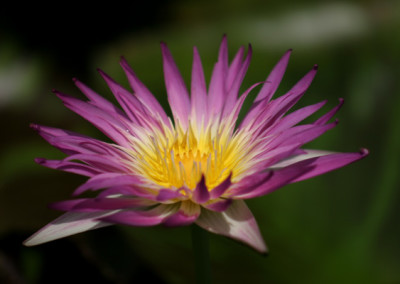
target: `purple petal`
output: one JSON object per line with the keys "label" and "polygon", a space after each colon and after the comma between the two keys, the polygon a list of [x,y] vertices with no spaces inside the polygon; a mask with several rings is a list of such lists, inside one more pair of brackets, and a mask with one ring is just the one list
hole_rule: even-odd
{"label": "purple petal", "polygon": [[269,101],[277,89],[282,79],[287,67],[292,50],[293,49],[288,49],[282,57],[274,67],[270,73],[266,80],[268,82],[272,82],[269,84],[265,84],[261,90],[260,91],[255,100],[255,102],[265,99],[265,101]]}
{"label": "purple petal", "polygon": [[25,246],[32,246],[40,244],[65,237],[90,230],[107,226],[111,224],[97,220],[100,218],[111,214],[114,212],[93,212],[89,213],[77,212],[68,212],[51,222],[27,239],[24,243]]}
{"label": "purple petal", "polygon": [[282,79],[288,64],[288,63],[292,50],[290,49],[285,53],[272,70],[265,81],[270,83],[264,85],[260,92],[254,101],[254,104],[244,119],[242,124],[247,125],[253,117],[257,115],[264,106],[268,103],[278,87]]}
{"label": "purple petal", "polygon": [[145,112],[143,106],[140,102],[134,95],[130,93],[119,84],[116,82],[108,75],[104,72],[98,68],[98,71],[103,78],[105,80],[111,91],[114,95],[118,102],[130,119],[132,121],[139,124],[139,120],[137,114]]}
{"label": "purple petal", "polygon": [[326,101],[322,101],[322,102],[312,105],[304,107],[293,112],[289,114],[283,118],[273,127],[269,130],[269,134],[270,133],[276,132],[277,133],[293,126],[297,124],[317,111],[326,103]]}
{"label": "purple petal", "polygon": [[91,154],[75,154],[67,157],[63,160],[66,161],[78,160],[82,161],[87,164],[106,172],[130,172],[129,167],[118,158],[107,155]]}
{"label": "purple petal", "polygon": [[169,226],[184,226],[192,224],[197,219],[200,214],[200,206],[190,201],[182,201],[179,209],[176,213],[165,219],[163,223],[164,225]]}
{"label": "purple petal", "polygon": [[314,122],[314,124],[321,125],[327,123],[337,112],[342,106],[344,102],[344,99],[340,98],[339,100],[339,104],[330,111],[324,115]]}
{"label": "purple petal", "polygon": [[235,239],[248,245],[261,253],[267,253],[267,248],[265,244],[253,215],[244,202],[240,200],[235,200],[227,210],[221,213],[207,210],[202,210],[200,217],[197,219],[196,224],[205,229],[211,232]]}
{"label": "purple petal", "polygon": [[74,162],[66,161],[52,160],[48,160],[44,158],[37,158],[36,157],[35,162],[43,166],[54,169],[60,170],[77,174],[90,177],[97,175],[102,172],[100,170],[88,165],[83,164]]}
{"label": "purple petal", "polygon": [[100,174],[91,178],[86,182],[80,186],[75,190],[74,195],[78,195],[90,189],[95,190],[103,188],[120,186],[129,185],[136,185],[142,183],[137,177],[132,175],[120,173],[103,173],[105,174]]}
{"label": "purple petal", "polygon": [[266,104],[265,101],[258,101],[254,103],[250,110],[241,124],[241,128],[246,126],[253,120],[255,120],[254,124],[257,126],[259,125],[263,125],[264,131],[274,124],[279,119],[292,107],[293,107],[304,94],[310,85],[315,76],[318,69],[316,65],[301,79],[284,95]]}
{"label": "purple petal", "polygon": [[175,119],[179,120],[182,126],[186,129],[188,125],[188,121],[190,106],[189,96],[185,85],[182,77],[172,57],[172,56],[165,43],[161,43],[161,47],[162,51],[163,59],[164,77],[170,106]]}
{"label": "purple petal", "polygon": [[217,199],[211,200],[208,202],[201,205],[205,208],[212,211],[221,212],[226,211],[233,201],[232,199],[225,199],[219,198]]}
{"label": "purple petal", "polygon": [[206,202],[210,199],[210,195],[207,187],[205,181],[205,179],[204,174],[201,179],[198,183],[195,189],[194,189],[192,197],[193,201],[199,204]]}
{"label": "purple petal", "polygon": [[132,226],[152,226],[157,225],[161,223],[168,217],[173,214],[178,210],[178,206],[176,204],[172,205],[164,205],[162,204],[152,209],[144,211],[138,210],[126,210],[118,212],[112,215],[99,219],[105,222],[111,223],[115,223]]}
{"label": "purple petal", "polygon": [[110,102],[99,95],[87,86],[75,78],[74,79],[75,85],[79,88],[84,95],[90,100],[90,103],[99,108],[113,113],[117,113],[120,115],[124,115],[123,112]]}
{"label": "purple petal", "polygon": [[106,135],[113,140],[118,144],[122,146],[129,147],[130,143],[126,136],[128,131],[132,130],[127,120],[122,116],[116,116],[116,114],[109,113],[105,110],[100,109],[92,105],[71,97],[56,91],[55,92],[58,97],[63,101],[64,105],[90,122],[103,132]]}
{"label": "purple petal", "polygon": [[50,204],[50,208],[65,211],[86,212],[114,210],[137,207],[150,206],[156,204],[155,202],[149,200],[138,198],[129,198],[118,197],[114,198],[87,198],[83,199],[67,200]]}

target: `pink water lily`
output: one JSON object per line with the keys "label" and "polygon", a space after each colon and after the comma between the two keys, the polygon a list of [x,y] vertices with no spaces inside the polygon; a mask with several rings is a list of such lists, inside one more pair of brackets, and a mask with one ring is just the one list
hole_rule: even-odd
{"label": "pink water lily", "polygon": [[[96,198],[79,198],[58,202],[51,205],[55,209],[66,211],[64,215],[51,222],[25,241],[26,246],[35,245],[89,230],[113,224],[121,224],[133,226],[150,226],[162,224],[169,226],[180,226],[194,223],[208,231],[240,241],[263,253],[268,251],[256,221],[244,200],[266,195],[287,184],[310,178],[344,166],[366,156],[367,150],[354,153],[338,153],[326,151],[302,149],[302,146],[335,126],[337,122],[329,122],[342,105],[342,98],[337,106],[309,124],[298,124],[323,107],[325,101],[301,108],[286,114],[304,94],[311,83],[317,71],[316,65],[285,94],[275,99],[272,98],[285,72],[291,52],[287,51],[273,69],[265,81],[253,85],[239,96],[239,90],[250,62],[252,51],[250,45],[246,56],[242,46],[229,64],[227,42],[224,36],[219,51],[218,60],[213,69],[210,85],[207,89],[200,57],[195,47],[194,52],[190,95],[166,44],[161,44],[166,89],[173,117],[169,118],[153,95],[138,78],[124,58],[120,63],[134,92],[127,90],[103,72],[99,71],[122,108],[117,107],[74,78],[76,85],[89,100],[83,101],[54,90],[66,106],[100,129],[112,141],[104,142],[74,132],[43,126],[31,125],[45,139],[68,156],[62,160],[50,160],[39,158],[35,161],[47,167],[87,176],[88,180],[74,191],[75,196],[90,190],[99,193]],[[248,94],[259,84],[260,89],[249,111],[242,121],[238,123],[239,112]]]}

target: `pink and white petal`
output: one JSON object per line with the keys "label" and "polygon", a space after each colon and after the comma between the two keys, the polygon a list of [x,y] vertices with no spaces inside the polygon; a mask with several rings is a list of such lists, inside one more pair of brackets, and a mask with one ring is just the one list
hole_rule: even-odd
{"label": "pink and white petal", "polygon": [[295,155],[287,159],[285,159],[271,166],[270,169],[277,169],[285,167],[301,161],[309,159],[323,156],[333,154],[335,153],[331,151],[316,150],[304,149],[301,150],[305,151],[303,153],[299,155]]}
{"label": "pink and white petal", "polygon": [[109,211],[107,212],[92,212],[88,213],[84,212],[68,212],[54,220],[24,241],[24,246],[32,246],[44,243],[72,235],[91,230],[111,225],[111,224],[106,222],[100,221],[98,219],[114,213]]}
{"label": "pink and white petal", "polygon": [[103,217],[105,218],[100,218],[100,220],[109,223],[114,223],[132,226],[152,226],[160,224],[168,217],[177,212],[179,207],[177,204],[167,205],[162,204],[149,210],[126,210],[120,211],[114,214]]}
{"label": "pink and white petal", "polygon": [[196,220],[200,214],[201,210],[199,205],[194,203],[190,201],[182,201],[179,210],[174,214],[170,216],[163,221],[163,224],[167,226],[184,226],[189,225],[196,221]]}
{"label": "pink and white petal", "polygon": [[240,200],[235,200],[227,210],[223,212],[215,212],[207,210],[202,210],[201,214],[195,223],[201,227],[213,233],[219,234],[244,243],[261,253],[267,253],[267,248],[262,237],[254,216],[248,208],[244,201]]}
{"label": "pink and white petal", "polygon": [[[198,51],[196,47],[194,47],[193,54],[192,78],[191,81],[191,109],[192,115],[194,112],[198,125],[198,127],[201,128],[201,124],[203,117],[205,120],[208,116],[207,97],[207,91],[203,68]],[[208,121],[204,121],[206,125]]]}
{"label": "pink and white petal", "polygon": [[189,95],[182,77],[174,61],[172,56],[165,43],[161,43],[162,54],[163,58],[163,65],[165,81],[168,96],[168,100],[175,120],[177,119],[186,130],[188,123],[188,119],[189,115],[190,107]]}
{"label": "pink and white petal", "polygon": [[369,153],[367,149],[363,148],[359,152],[353,153],[336,153],[313,158],[296,163],[290,166],[295,166],[299,164],[305,162],[310,161],[310,166],[312,166],[311,170],[305,172],[297,177],[290,182],[295,182],[311,178],[325,173],[345,166],[366,157]]}

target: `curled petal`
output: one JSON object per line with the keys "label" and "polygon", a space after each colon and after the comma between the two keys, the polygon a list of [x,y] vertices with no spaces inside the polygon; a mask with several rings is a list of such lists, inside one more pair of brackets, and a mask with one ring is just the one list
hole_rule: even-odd
{"label": "curled petal", "polygon": [[197,219],[200,214],[200,206],[190,201],[182,201],[179,210],[174,214],[168,217],[163,223],[164,225],[169,226],[180,226],[189,225],[193,223]]}
{"label": "curled petal", "polygon": [[197,219],[196,224],[205,229],[211,232],[235,239],[248,245],[261,253],[267,253],[267,248],[265,244],[253,215],[243,200],[235,200],[227,210],[223,212],[215,212],[207,210],[202,210],[200,217]]}

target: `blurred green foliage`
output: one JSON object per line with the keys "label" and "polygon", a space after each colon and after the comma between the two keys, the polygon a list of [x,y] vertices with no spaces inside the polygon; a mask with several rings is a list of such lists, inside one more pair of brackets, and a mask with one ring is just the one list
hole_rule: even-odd
{"label": "blurred green foliage", "polygon": [[400,283],[399,185],[400,155],[400,34],[400,3],[396,1],[288,1],[284,2],[242,1],[165,1],[124,5],[94,6],[88,11],[63,6],[65,14],[54,8],[54,18],[43,12],[22,14],[28,25],[23,25],[11,14],[0,19],[0,123],[2,131],[0,154],[0,283],[143,283],[191,283],[194,273],[189,228],[134,228],[118,226],[101,229],[32,248],[23,247],[21,241],[60,214],[46,208],[48,203],[69,198],[73,191],[85,178],[42,168],[33,162],[34,157],[61,158],[60,154],[29,128],[31,122],[72,130],[103,139],[102,135],[88,123],[62,106],[50,91],[53,87],[82,98],[69,79],[75,75],[109,99],[114,100],[94,68],[100,67],[127,87],[126,80],[118,63],[120,55],[124,55],[144,82],[166,107],[167,102],[163,79],[159,40],[167,42],[187,83],[190,79],[192,45],[198,45],[208,79],[216,58],[220,39],[225,32],[228,36],[230,55],[241,45],[252,44],[254,52],[250,68],[243,85],[243,89],[258,81],[263,81],[280,56],[290,47],[294,50],[287,72],[276,95],[281,95],[316,63],[320,66],[319,74],[299,105],[306,105],[329,98],[327,109],[335,105],[340,96],[347,102],[337,116],[341,122],[336,128],[307,146],[313,148],[350,152],[366,146],[371,153],[367,159],[326,175],[291,185],[269,195],[248,202],[270,249],[270,256],[264,257],[237,243],[216,235],[210,235],[213,277],[214,283]]}

